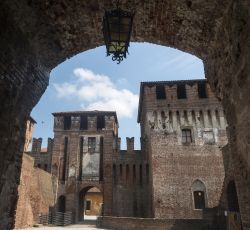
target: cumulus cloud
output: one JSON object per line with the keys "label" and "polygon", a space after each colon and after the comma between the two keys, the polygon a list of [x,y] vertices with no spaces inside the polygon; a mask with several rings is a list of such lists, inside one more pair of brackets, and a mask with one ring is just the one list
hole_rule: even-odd
{"label": "cumulus cloud", "polygon": [[138,102],[139,98],[138,95],[133,93],[127,89],[119,89],[117,85],[113,82],[111,80],[107,75],[97,74],[88,69],[78,68],[73,71],[75,79],[72,83],[66,82],[59,84],[54,84],[54,85],[58,98],[79,99],[82,109],[87,110],[97,110],[116,111],[119,117],[131,117],[138,106]]}

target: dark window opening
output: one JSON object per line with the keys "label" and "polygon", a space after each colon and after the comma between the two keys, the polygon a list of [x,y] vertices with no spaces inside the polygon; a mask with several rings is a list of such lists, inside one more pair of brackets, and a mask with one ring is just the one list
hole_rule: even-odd
{"label": "dark window opening", "polygon": [[184,118],[186,123],[188,123],[188,115],[186,110],[184,110]]}
{"label": "dark window opening", "polygon": [[37,167],[40,168],[41,168],[41,164],[38,164]]}
{"label": "dark window opening", "polygon": [[129,180],[129,165],[127,163],[126,168],[126,182],[130,181]]}
{"label": "dark window opening", "polygon": [[65,213],[66,207],[66,200],[65,196],[60,196],[58,199],[58,211],[64,213]]}
{"label": "dark window opening", "polygon": [[209,125],[212,126],[212,118],[211,111],[209,110],[207,110],[208,118]]}
{"label": "dark window opening", "polygon": [[100,137],[100,162],[99,173],[100,175],[99,180],[102,181],[103,181],[103,144],[104,140],[103,142],[103,137]]}
{"label": "dark window opening", "polygon": [[123,168],[121,163],[119,167],[120,167],[120,180],[122,180],[123,172]]}
{"label": "dark window opening", "polygon": [[140,165],[139,171],[140,169],[139,174],[140,178],[139,176],[140,182],[141,187],[143,183],[143,178],[142,169],[142,165]]}
{"label": "dark window opening", "polygon": [[177,122],[180,126],[180,115],[179,111],[176,111]]}
{"label": "dark window opening", "polygon": [[63,168],[62,181],[65,181],[66,177],[66,170],[67,160],[68,146],[68,137],[65,137],[64,142],[64,151],[63,164]]}
{"label": "dark window opening", "polygon": [[117,182],[117,177],[116,166],[117,165],[113,164],[113,183],[116,184]]}
{"label": "dark window opening", "polygon": [[215,110],[215,114],[217,123],[220,127],[220,118],[218,110]]}
{"label": "dark window opening", "polygon": [[80,129],[83,130],[88,130],[88,116],[87,115],[83,115],[81,116],[80,117]]}
{"label": "dark window opening", "polygon": [[199,112],[200,122],[201,126],[204,127],[205,126],[204,122],[204,118],[202,110]]}
{"label": "dark window opening", "polygon": [[46,163],[44,166],[44,169],[46,172],[48,167]]}
{"label": "dark window opening", "polygon": [[192,142],[192,138],[191,131],[190,129],[183,129],[182,132],[182,143],[191,143]]}
{"label": "dark window opening", "polygon": [[195,111],[193,109],[191,113],[192,113],[192,118],[194,125],[196,122],[196,118]]}
{"label": "dark window opening", "polygon": [[239,208],[237,192],[236,187],[234,181],[230,181],[228,184],[227,189],[227,196],[228,206],[228,210],[232,212],[239,212]]}
{"label": "dark window opening", "polygon": [[198,83],[198,92],[199,98],[207,98],[206,83],[204,82],[200,83]]}
{"label": "dark window opening", "polygon": [[187,97],[186,93],[186,89],[185,84],[180,84],[182,85],[177,85],[177,98],[180,99],[186,99]]}
{"label": "dark window opening", "polygon": [[98,115],[97,118],[97,129],[101,130],[101,129],[105,128],[105,116],[101,115]]}
{"label": "dark window opening", "polygon": [[204,209],[205,207],[205,195],[203,191],[194,191],[194,199],[195,209]]}
{"label": "dark window opening", "polygon": [[71,116],[64,116],[64,130],[69,130],[71,127]]}
{"label": "dark window opening", "polygon": [[136,165],[133,165],[133,183],[136,183]]}
{"label": "dark window opening", "polygon": [[166,99],[166,97],[165,86],[163,85],[157,85],[156,88],[156,98],[159,99]]}
{"label": "dark window opening", "polygon": [[88,200],[86,202],[86,209],[87,211],[91,210],[91,202],[92,201]]}
{"label": "dark window opening", "polygon": [[82,174],[83,160],[83,144],[84,140],[82,136],[80,139],[80,160],[79,175],[79,180],[82,180]]}
{"label": "dark window opening", "polygon": [[93,152],[95,151],[96,145],[96,138],[94,137],[88,137],[88,151],[92,153]]}

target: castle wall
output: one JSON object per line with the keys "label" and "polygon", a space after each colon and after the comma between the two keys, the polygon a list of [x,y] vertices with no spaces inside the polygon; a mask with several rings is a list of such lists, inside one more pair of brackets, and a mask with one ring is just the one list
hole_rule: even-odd
{"label": "castle wall", "polygon": [[15,229],[26,228],[24,227],[33,226],[33,224],[38,223],[40,214],[48,214],[50,206],[51,208],[54,204],[54,196],[52,178],[50,174],[41,169],[34,167],[34,159],[28,155],[24,153],[23,156],[21,176],[20,180],[20,184],[18,187],[18,196],[19,198],[17,204],[16,214]]}

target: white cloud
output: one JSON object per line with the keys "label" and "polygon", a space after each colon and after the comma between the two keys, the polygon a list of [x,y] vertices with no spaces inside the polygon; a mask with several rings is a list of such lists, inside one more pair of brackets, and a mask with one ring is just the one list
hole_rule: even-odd
{"label": "white cloud", "polygon": [[73,71],[76,78],[75,82],[69,83],[70,82],[65,82],[61,84],[54,84],[55,89],[58,97],[59,98],[77,99],[81,101],[81,108],[85,110],[97,110],[116,111],[119,117],[131,117],[138,106],[138,102],[139,98],[137,94],[133,94],[132,92],[127,89],[118,89],[117,85],[111,81],[109,77],[104,75],[96,74],[90,70],[82,68],[78,68]]}

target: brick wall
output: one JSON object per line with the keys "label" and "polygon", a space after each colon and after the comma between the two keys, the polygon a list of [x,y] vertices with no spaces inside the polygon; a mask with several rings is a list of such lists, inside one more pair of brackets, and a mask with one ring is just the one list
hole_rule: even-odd
{"label": "brick wall", "polygon": [[18,187],[18,198],[16,214],[15,225],[15,229],[24,228],[28,226],[32,226],[34,223],[38,223],[39,218],[39,214],[47,214],[49,210],[49,207],[54,205],[54,195],[52,183],[52,179],[50,174],[38,168],[34,168],[34,159],[26,154],[24,154],[23,159],[21,173],[20,184]]}
{"label": "brick wall", "polygon": [[181,219],[157,219],[149,218],[145,219],[141,218],[137,218],[115,217],[110,217],[106,216],[108,217],[99,217],[97,222],[98,226],[98,227],[110,229],[123,230],[150,230],[154,229],[161,230],[196,230],[211,229],[211,230],[214,228],[210,228],[211,224],[212,223],[208,220],[199,220],[189,219],[185,220]]}

